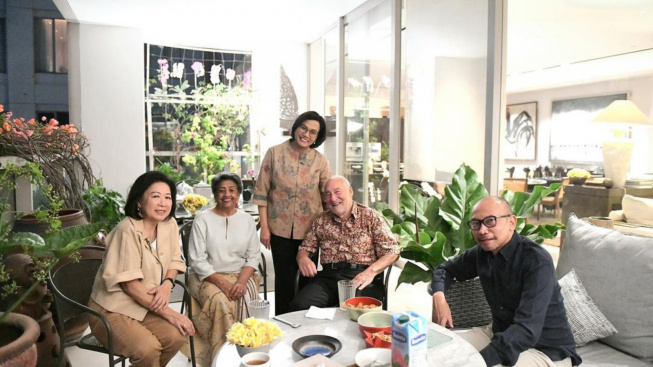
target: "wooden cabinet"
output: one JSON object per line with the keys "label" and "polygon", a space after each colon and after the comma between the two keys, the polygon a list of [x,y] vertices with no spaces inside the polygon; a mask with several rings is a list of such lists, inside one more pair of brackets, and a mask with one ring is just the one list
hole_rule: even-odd
{"label": "wooden cabinet", "polygon": [[594,216],[607,216],[613,210],[620,210],[623,196],[626,192],[631,195],[639,197],[646,197],[653,198],[653,188],[615,188],[607,189],[603,187],[570,185],[565,187],[562,210],[562,222],[566,224],[570,213],[574,213],[579,218]]}

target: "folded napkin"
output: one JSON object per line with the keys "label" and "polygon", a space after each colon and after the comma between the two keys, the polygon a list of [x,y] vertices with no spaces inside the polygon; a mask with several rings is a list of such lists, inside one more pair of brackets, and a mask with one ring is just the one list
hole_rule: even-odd
{"label": "folded napkin", "polygon": [[306,318],[333,320],[336,310],[335,308],[321,308],[313,306],[311,306],[305,315]]}

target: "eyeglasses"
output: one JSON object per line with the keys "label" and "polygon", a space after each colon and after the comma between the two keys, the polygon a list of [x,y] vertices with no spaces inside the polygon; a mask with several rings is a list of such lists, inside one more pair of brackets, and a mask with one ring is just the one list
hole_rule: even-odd
{"label": "eyeglasses", "polygon": [[480,230],[482,224],[486,226],[486,228],[491,228],[495,227],[497,223],[497,219],[502,218],[504,218],[512,216],[512,214],[507,214],[509,215],[495,216],[488,216],[484,218],[481,220],[474,219],[467,222],[467,223],[471,230]]}
{"label": "eyeglasses", "polygon": [[317,137],[317,136],[319,132],[318,130],[309,130],[309,129],[306,125],[302,124],[299,126],[299,130],[303,133],[309,133],[309,135],[313,138]]}

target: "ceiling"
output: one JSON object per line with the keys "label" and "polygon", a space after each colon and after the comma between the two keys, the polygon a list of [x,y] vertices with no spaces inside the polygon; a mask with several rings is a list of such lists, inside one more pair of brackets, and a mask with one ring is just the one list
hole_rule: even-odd
{"label": "ceiling", "polygon": [[[653,0],[508,0],[507,71],[507,92],[522,91],[631,75],[651,74],[653,69]],[[190,46],[221,47],[234,49],[232,45],[241,45],[240,50],[280,39],[291,42],[312,42],[334,25],[338,17],[347,14],[366,0],[184,0],[53,0],[67,20],[81,23],[111,25],[141,28],[152,38],[158,35],[182,35],[183,42]],[[224,45],[224,34],[228,35],[229,45],[215,46],[216,38]]]}

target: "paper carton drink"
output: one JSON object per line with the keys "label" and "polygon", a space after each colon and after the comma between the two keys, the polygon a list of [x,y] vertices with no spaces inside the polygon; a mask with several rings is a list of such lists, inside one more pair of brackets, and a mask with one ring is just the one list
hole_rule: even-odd
{"label": "paper carton drink", "polygon": [[409,311],[393,315],[392,322],[392,367],[427,367],[427,336],[428,332],[426,319],[415,313]]}

